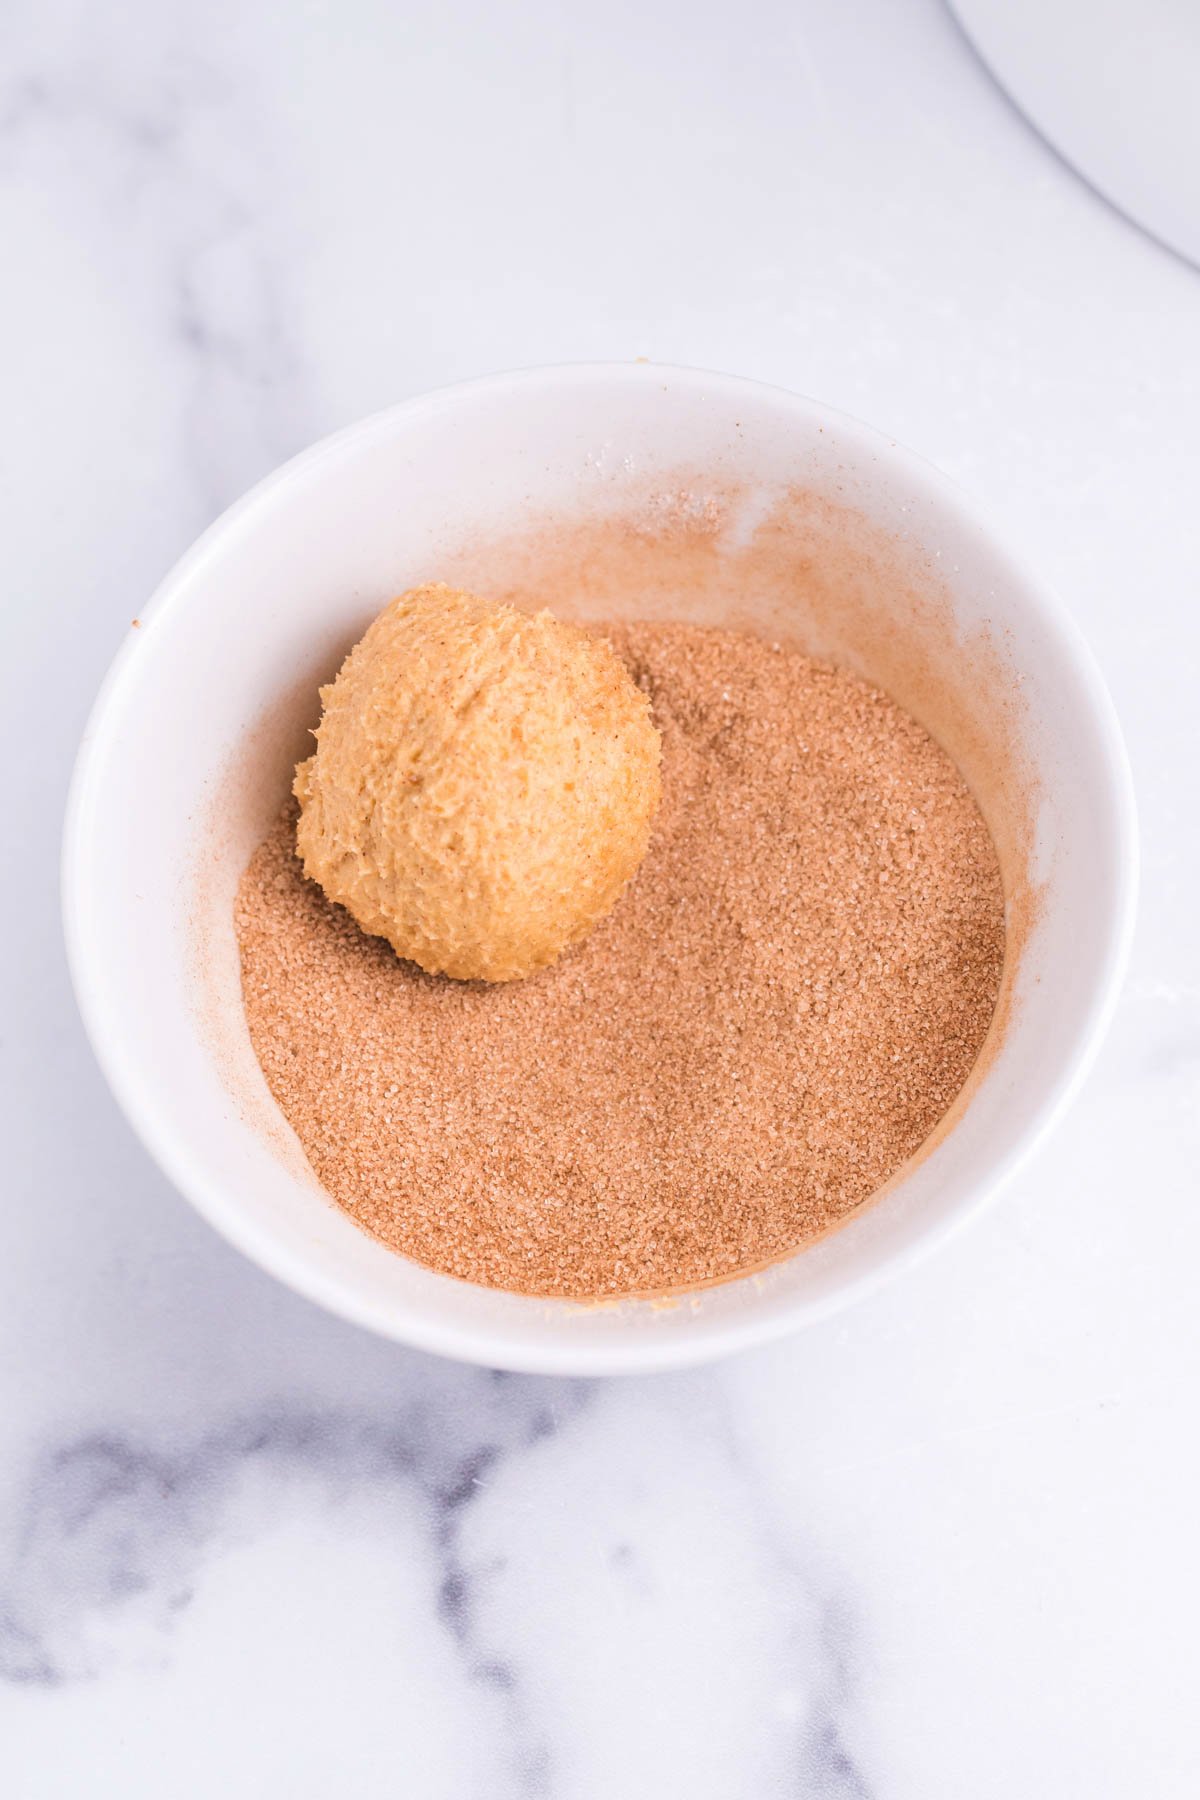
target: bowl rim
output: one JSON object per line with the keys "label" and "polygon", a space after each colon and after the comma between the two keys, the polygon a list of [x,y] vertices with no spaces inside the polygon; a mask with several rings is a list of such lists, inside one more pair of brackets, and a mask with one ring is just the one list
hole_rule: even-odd
{"label": "bowl rim", "polygon": [[976,1218],[1035,1151],[1074,1099],[1093,1063],[1117,1003],[1133,936],[1139,877],[1139,844],[1132,772],[1113,701],[1083,633],[1053,587],[1009,543],[987,510],[924,457],[850,414],[775,384],[686,366],[638,361],[542,364],[448,384],[380,409],[318,440],[263,477],[210,524],[165,574],[137,618],[140,625],[171,615],[197,571],[262,503],[303,474],[421,417],[468,402],[537,387],[669,381],[760,399],[836,428],[859,448],[887,462],[983,538],[1074,668],[1095,725],[1118,857],[1097,977],[1057,1076],[1044,1090],[1023,1129],[997,1151],[989,1170],[960,1205],[877,1266],[849,1278],[833,1291],[764,1313],[708,1323],[707,1329],[671,1338],[648,1332],[640,1341],[517,1343],[496,1326],[407,1319],[396,1308],[375,1303],[250,1220],[237,1197],[196,1171],[185,1139],[166,1128],[130,1060],[93,982],[82,926],[89,878],[83,840],[103,743],[139,646],[129,632],[114,656],[90,710],[76,755],[65,808],[61,864],[61,906],[68,968],[86,1035],[113,1096],[145,1149],[170,1182],[225,1239],[273,1277],[334,1314],[403,1344],[473,1364],[533,1373],[579,1376],[653,1372],[692,1366],[776,1339],[838,1312],[924,1260]]}

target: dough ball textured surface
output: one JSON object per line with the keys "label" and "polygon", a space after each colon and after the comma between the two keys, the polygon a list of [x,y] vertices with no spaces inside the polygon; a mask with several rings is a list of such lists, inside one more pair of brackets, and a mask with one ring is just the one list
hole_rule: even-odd
{"label": "dough ball textured surface", "polygon": [[499,982],[520,978],[548,965],[611,909],[645,853],[660,792],[659,741],[646,698],[607,643],[544,612],[531,616],[437,583],[404,593],[384,608],[325,689],[316,750],[296,771],[297,841],[304,870],[369,933],[386,938],[397,952],[432,973]]}

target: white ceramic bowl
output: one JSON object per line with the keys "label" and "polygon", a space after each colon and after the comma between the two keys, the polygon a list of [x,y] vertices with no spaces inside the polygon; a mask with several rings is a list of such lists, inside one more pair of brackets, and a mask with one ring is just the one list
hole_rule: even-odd
{"label": "white ceramic bowl", "polygon": [[[621,365],[550,369],[486,379],[408,402],[331,437],[269,477],[208,530],[164,582],[114,662],[85,733],[68,810],[64,870],[65,931],[79,1002],[98,1057],[122,1107],[163,1170],[220,1232],[268,1271],[337,1313],[409,1344],[484,1364],[544,1372],[601,1373],[677,1367],[756,1343],[828,1314],[947,1237],[1010,1176],[1067,1103],[1103,1033],[1124,963],[1134,904],[1136,845],[1130,775],[1109,699],[1078,633],[1040,579],[1006,550],[975,507],[926,464],[857,422],[783,391],[696,371]],[[314,708],[315,687],[386,598],[417,581],[442,576],[533,594],[545,576],[562,610],[596,618],[618,612],[758,624],[873,674],[942,739],[973,784],[999,846],[1015,924],[1001,1027],[935,1147],[839,1232],[772,1269],[666,1305],[637,1300],[597,1308],[504,1295],[444,1278],[394,1255],[354,1227],[317,1186],[257,1070],[242,1017],[230,901],[239,871],[281,800]]]}

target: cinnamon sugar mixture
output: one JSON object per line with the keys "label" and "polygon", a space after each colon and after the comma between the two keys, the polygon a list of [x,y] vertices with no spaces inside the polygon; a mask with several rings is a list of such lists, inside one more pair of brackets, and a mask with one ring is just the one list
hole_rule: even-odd
{"label": "cinnamon sugar mixture", "polygon": [[642,624],[607,633],[651,698],[663,741],[663,799],[648,857],[614,913],[548,972],[500,987],[428,977],[360,929],[299,872],[290,809],[253,857],[240,885],[236,913],[248,1027],[268,1083],[325,1188],[359,1224],[401,1254],[469,1280],[528,1294],[593,1297],[685,1287],[728,1277],[780,1258],[842,1221],[920,1147],[961,1089],[981,1049],[997,999],[1006,935],[996,853],[977,806],[949,758],[904,711],[863,681],[746,633]]}

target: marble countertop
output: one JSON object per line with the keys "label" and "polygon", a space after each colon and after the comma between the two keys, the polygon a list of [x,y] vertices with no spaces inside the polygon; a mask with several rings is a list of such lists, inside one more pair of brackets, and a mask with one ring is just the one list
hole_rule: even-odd
{"label": "marble countertop", "polygon": [[[6,762],[1,1095],[9,1148],[0,1214],[0,1789],[8,1800],[321,1800],[349,1792],[364,1799],[1013,1800],[1013,1796],[1190,1797],[1200,1789],[1195,1693],[1200,1082],[1196,671],[1200,648],[1200,274],[1142,236],[1060,165],[1003,99],[936,1],[498,7],[476,0],[128,3],[17,0],[0,25],[0,186],[6,258],[0,297]],[[56,858],[65,783],[85,712],[112,650],[163,571],[215,513],[295,448],[379,405],[459,377],[532,362],[642,356],[732,370],[809,392],[883,426],[971,488],[1060,587],[1109,678],[1131,747],[1144,831],[1144,894],[1132,968],[1109,1042],[1069,1120],[979,1225],[883,1293],[795,1339],[691,1375],[579,1384],[470,1371],[374,1340],[291,1296],[217,1240],[152,1167],[106,1093],[76,1020],[59,939]]]}

